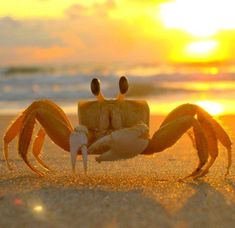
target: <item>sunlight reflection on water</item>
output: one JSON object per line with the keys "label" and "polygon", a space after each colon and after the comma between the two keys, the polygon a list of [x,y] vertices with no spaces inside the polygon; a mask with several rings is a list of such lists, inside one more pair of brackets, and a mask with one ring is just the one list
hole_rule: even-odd
{"label": "sunlight reflection on water", "polygon": [[60,70],[56,73],[50,72],[25,73],[9,74],[0,73],[0,114],[16,114],[23,110],[35,100],[42,99],[48,99],[52,100],[62,107],[67,114],[77,114],[77,101],[84,100],[94,99],[90,89],[90,82],[93,77],[98,77],[101,81],[101,88],[104,95],[108,98],[116,98],[118,91],[118,81],[120,75],[127,75],[130,86],[127,95],[127,99],[137,99],[146,100],[150,106],[151,114],[165,115],[178,106],[185,103],[191,103],[200,105],[213,115],[230,114],[235,114],[235,109],[233,103],[235,96],[235,67],[218,68],[214,67],[202,68],[204,70],[195,69],[190,67],[186,68],[182,66],[176,67],[162,67],[154,65],[141,66],[105,68],[104,69],[88,67],[89,72],[84,71],[84,69],[78,67],[75,72],[71,73],[68,69]]}

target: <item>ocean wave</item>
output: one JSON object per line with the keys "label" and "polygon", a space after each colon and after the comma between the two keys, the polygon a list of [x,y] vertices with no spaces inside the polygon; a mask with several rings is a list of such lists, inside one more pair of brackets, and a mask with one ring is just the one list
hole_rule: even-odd
{"label": "ocean wave", "polygon": [[52,67],[46,67],[32,66],[28,66],[22,67],[24,66],[20,66],[18,67],[10,67],[2,69],[2,74],[6,75],[4,76],[22,75],[30,75],[42,73],[53,73],[56,69]]}
{"label": "ocean wave", "polygon": [[95,76],[101,80],[101,89],[105,96],[109,98],[115,98],[119,92],[118,85],[119,77],[123,75],[127,76],[130,84],[127,96],[131,98],[152,99],[161,100],[163,103],[180,100],[188,101],[192,97],[217,97],[223,99],[230,99],[235,97],[235,73],[224,71],[214,75],[195,71],[189,72],[170,71],[162,70],[157,67],[147,66],[142,67],[136,66],[121,66],[77,65],[78,66],[42,67],[12,67],[0,68],[0,100],[2,107],[0,104],[0,112],[5,105],[11,103],[12,110],[16,106],[22,107],[34,100],[41,99],[51,99],[62,104],[76,102],[81,99],[91,99],[93,96],[90,90],[90,82]]}

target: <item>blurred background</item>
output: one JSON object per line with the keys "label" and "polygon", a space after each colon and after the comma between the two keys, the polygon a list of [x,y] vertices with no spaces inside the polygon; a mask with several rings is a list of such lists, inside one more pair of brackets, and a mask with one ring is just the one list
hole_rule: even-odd
{"label": "blurred background", "polygon": [[145,99],[149,102],[152,114],[164,115],[178,105],[187,102],[199,104],[212,114],[221,115],[235,113],[235,55],[235,0],[229,0],[135,0],[9,0],[0,2],[0,114],[15,113],[20,111],[36,99],[46,98],[54,100],[68,113],[76,113],[77,100],[93,98],[90,91],[90,82],[93,77],[101,78],[103,92],[106,97],[115,98],[118,92],[118,80],[120,76],[125,75],[129,78],[130,88],[128,94],[130,98]]}

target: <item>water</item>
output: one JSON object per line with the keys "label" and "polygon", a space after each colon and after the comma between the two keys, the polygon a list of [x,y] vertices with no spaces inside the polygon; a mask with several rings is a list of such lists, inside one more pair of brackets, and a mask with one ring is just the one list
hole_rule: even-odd
{"label": "water", "polygon": [[200,68],[184,67],[175,67],[152,65],[139,65],[125,66],[115,65],[111,66],[91,65],[76,65],[78,66],[48,67],[11,67],[0,68],[0,114],[20,112],[34,100],[41,99],[49,99],[53,100],[57,103],[68,113],[76,113],[77,101],[83,99],[94,99],[90,91],[90,82],[93,77],[98,77],[102,82],[102,90],[105,96],[109,98],[115,98],[118,93],[118,81],[120,76],[127,75],[130,85],[128,97],[132,99],[145,99],[149,102],[152,114],[166,114],[176,106],[187,102],[199,104],[213,114],[226,114],[235,112],[233,105],[235,96],[235,71],[233,66],[218,69],[214,67]]}

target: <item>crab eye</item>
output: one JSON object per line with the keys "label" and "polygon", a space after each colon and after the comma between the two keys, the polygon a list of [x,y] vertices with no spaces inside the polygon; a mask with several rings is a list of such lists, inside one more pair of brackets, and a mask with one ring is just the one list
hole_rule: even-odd
{"label": "crab eye", "polygon": [[92,78],[91,85],[91,92],[92,90],[93,95],[98,96],[100,93],[100,80],[96,78],[94,78],[93,80]]}
{"label": "crab eye", "polygon": [[124,76],[122,76],[119,80],[119,86],[120,92],[121,94],[125,94],[128,90],[128,81],[126,77]]}

